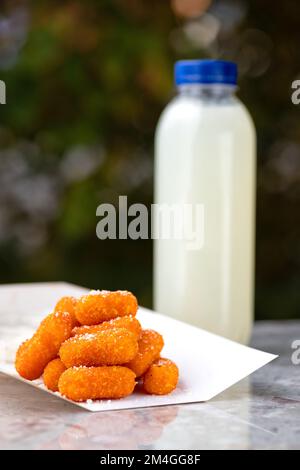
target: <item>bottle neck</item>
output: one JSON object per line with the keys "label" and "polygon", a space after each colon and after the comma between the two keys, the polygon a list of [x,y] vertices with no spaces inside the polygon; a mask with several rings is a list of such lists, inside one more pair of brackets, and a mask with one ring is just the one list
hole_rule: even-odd
{"label": "bottle neck", "polygon": [[235,85],[219,84],[184,84],[177,86],[177,88],[179,95],[191,97],[196,97],[201,99],[210,100],[226,100],[231,98],[235,93],[237,87]]}

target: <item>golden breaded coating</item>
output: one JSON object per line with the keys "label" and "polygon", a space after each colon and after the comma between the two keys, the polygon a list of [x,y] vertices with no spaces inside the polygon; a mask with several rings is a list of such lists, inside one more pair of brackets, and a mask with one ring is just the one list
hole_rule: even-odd
{"label": "golden breaded coating", "polygon": [[58,355],[59,348],[64,341],[70,337],[73,325],[72,320],[72,316],[67,312],[57,312],[49,315],[43,320],[32,338],[21,344],[16,354],[15,365],[17,372],[23,377],[29,380],[33,380],[39,378],[42,374],[44,369],[48,363]]}
{"label": "golden breaded coating", "polygon": [[164,345],[163,337],[158,333],[154,330],[146,329],[147,330],[142,330],[140,338],[138,342],[138,352],[136,356],[126,365],[135,372],[136,376],[139,377],[145,373],[150,366],[159,356],[162,349]]}
{"label": "golden breaded coating", "polygon": [[58,384],[60,393],[64,396],[75,401],[85,401],[89,399],[95,400],[98,399],[110,399],[121,398],[129,395],[133,392],[135,385],[135,375],[130,369],[120,366],[105,366],[101,367],[73,367],[65,371],[61,376]]}
{"label": "golden breaded coating", "polygon": [[112,328],[94,333],[75,336],[63,343],[59,351],[60,358],[67,368],[74,366],[88,366],[111,365],[118,365],[126,363],[136,356],[138,349],[138,343],[136,338],[129,330],[122,328]]}
{"label": "golden breaded coating", "polygon": [[170,393],[176,388],[178,381],[179,373],[178,368],[175,363],[168,359],[163,358],[159,358],[151,365],[145,374],[143,378],[143,387],[146,392],[150,394],[159,395],[165,395]]}
{"label": "golden breaded coating", "polygon": [[136,297],[131,292],[125,291],[106,291],[92,291],[87,295],[82,296],[78,301],[75,310],[77,320],[83,325],[93,325],[116,318],[130,315],[135,316],[137,311],[138,305]]}
{"label": "golden breaded coating", "polygon": [[75,308],[77,303],[77,299],[71,296],[65,296],[60,299],[57,303],[55,307],[54,312],[65,312],[65,311],[71,314],[73,322],[73,327],[80,325],[75,315]]}
{"label": "golden breaded coating", "polygon": [[72,336],[85,334],[88,333],[96,333],[96,332],[114,328],[124,328],[132,332],[137,339],[139,339],[141,331],[141,326],[139,321],[135,317],[130,315],[130,316],[121,317],[108,321],[106,321],[97,325],[90,325],[80,326],[73,328],[72,332]]}
{"label": "golden breaded coating", "polygon": [[54,359],[48,363],[44,370],[43,377],[44,384],[45,384],[47,388],[54,392],[58,391],[58,382],[61,375],[66,369],[66,368],[62,362],[59,358],[55,358],[57,359]]}

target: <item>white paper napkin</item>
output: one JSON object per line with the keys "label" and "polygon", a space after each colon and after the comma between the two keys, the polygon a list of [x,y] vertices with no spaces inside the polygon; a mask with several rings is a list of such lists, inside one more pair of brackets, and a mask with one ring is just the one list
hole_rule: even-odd
{"label": "white paper napkin", "polygon": [[[179,368],[180,378],[177,389],[169,395],[163,396],[154,396],[136,392],[129,397],[117,400],[102,400],[90,402],[71,403],[91,411],[104,411],[187,403],[207,401],[277,357],[278,356],[244,346],[203,330],[144,308],[140,307],[138,317],[143,327],[155,329],[163,335],[165,342],[165,346],[162,352],[162,357],[167,357],[175,361]],[[86,289],[62,283],[49,283],[34,285],[0,286],[0,304],[3,310],[3,300],[15,301],[18,306],[17,316],[19,317],[23,308],[22,324],[32,324],[32,317],[35,297],[38,308],[49,312],[53,307],[53,299],[57,299],[63,295],[81,295]],[[0,357],[0,372],[27,383],[32,386],[51,394],[53,393],[45,388],[41,380],[28,381],[18,376],[12,363],[10,363],[3,353]],[[22,294],[30,301],[30,313],[27,305],[22,304]],[[6,338],[0,338],[0,348],[6,345]],[[13,312],[13,304],[6,307],[9,312]],[[54,394],[62,400],[70,401],[63,397],[58,393]],[[4,319],[0,312],[0,323],[4,324]],[[32,297],[23,293],[29,289]],[[16,337],[19,330],[15,327]],[[7,294],[6,287],[11,291]]]}

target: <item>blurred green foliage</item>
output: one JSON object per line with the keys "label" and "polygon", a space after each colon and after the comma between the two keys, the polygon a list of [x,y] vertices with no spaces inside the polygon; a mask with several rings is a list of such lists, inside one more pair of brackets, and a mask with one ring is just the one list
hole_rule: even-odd
{"label": "blurred green foliage", "polygon": [[291,104],[291,82],[300,76],[299,35],[298,22],[300,3],[292,0],[277,8],[268,0],[235,1],[173,0],[110,0],[95,1],[40,0],[31,2],[11,1],[2,3],[0,22],[0,76],[7,84],[7,106],[1,106],[0,139],[0,282],[23,282],[61,279],[95,288],[125,288],[133,290],[144,305],[151,306],[152,278],[152,241],[99,241],[96,237],[96,207],[103,202],[117,203],[118,195],[127,194],[130,202],[152,203],[153,141],[155,126],[161,111],[173,93],[172,70],[174,61],[180,58],[212,56],[237,60],[240,71],[240,96],[250,110],[258,130],[258,185],[256,307],[257,318],[289,318],[299,316],[300,296],[299,204],[300,160],[300,108]]}

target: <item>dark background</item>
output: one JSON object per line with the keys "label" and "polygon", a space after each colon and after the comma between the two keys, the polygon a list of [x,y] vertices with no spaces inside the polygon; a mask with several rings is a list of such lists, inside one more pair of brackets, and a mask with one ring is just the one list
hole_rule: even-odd
{"label": "dark background", "polygon": [[299,318],[300,300],[300,106],[291,104],[291,82],[300,77],[300,1],[275,2],[270,0],[233,1],[227,0],[111,0],[87,1],[42,0],[30,2],[8,0],[0,2],[0,77],[7,85],[7,104],[0,106],[0,283],[64,280],[95,288],[125,288],[135,291],[143,305],[150,306],[152,293],[152,241],[99,241],[96,237],[96,207],[103,202],[117,203],[119,194],[128,195],[129,202],[152,203],[153,137],[156,123],[160,113],[173,93],[172,68],[176,59],[203,57],[223,58],[237,61],[240,73],[239,94],[254,118],[258,136],[257,241],[256,272],[256,318]]}

